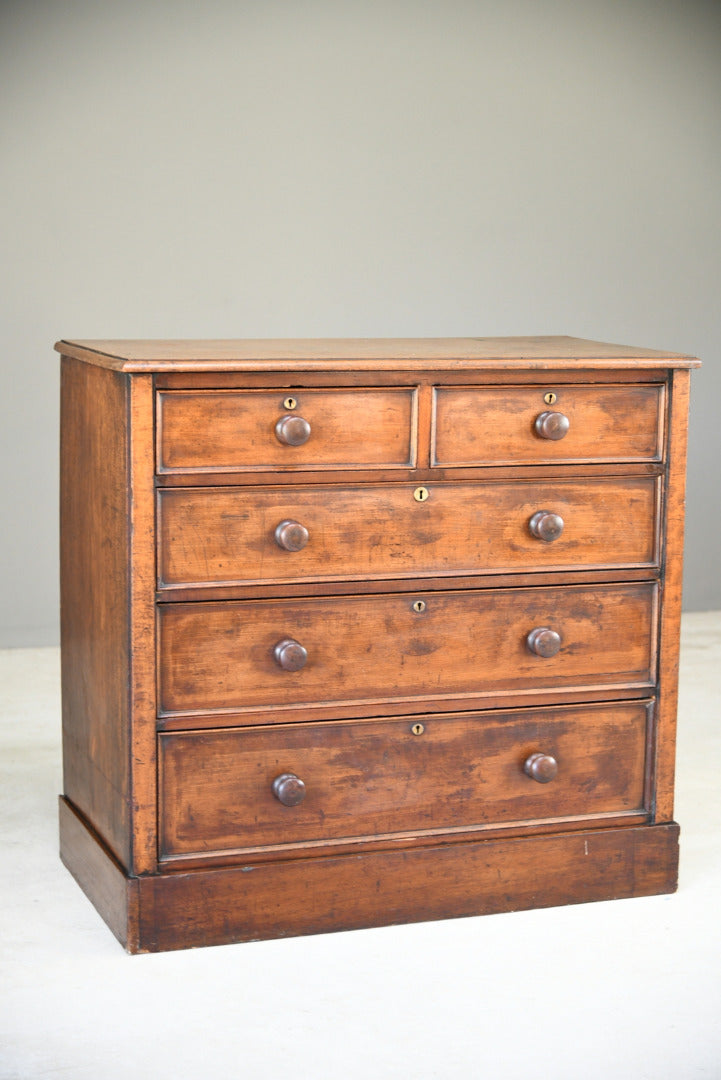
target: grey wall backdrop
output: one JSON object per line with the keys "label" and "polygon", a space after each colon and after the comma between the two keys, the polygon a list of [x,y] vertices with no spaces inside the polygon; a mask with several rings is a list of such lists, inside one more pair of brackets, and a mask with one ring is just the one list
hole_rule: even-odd
{"label": "grey wall backdrop", "polygon": [[721,4],[696,0],[298,0],[5,2],[0,7],[2,407],[1,645],[45,644],[57,641],[57,506],[58,366],[52,343],[59,337],[571,334],[698,354],[706,364],[694,377],[688,499],[686,607],[721,608],[719,462],[721,458]]}

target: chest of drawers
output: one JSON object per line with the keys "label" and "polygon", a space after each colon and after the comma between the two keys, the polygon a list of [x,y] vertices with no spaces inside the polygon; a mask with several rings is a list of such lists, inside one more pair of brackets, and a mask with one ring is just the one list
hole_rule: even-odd
{"label": "chest of drawers", "polygon": [[64,792],[60,800],[61,857],[119,939],[131,951],[151,951],[667,892],[677,886],[678,828],[672,816],[688,380],[693,357],[568,338],[260,341],[62,341],[61,584]]}

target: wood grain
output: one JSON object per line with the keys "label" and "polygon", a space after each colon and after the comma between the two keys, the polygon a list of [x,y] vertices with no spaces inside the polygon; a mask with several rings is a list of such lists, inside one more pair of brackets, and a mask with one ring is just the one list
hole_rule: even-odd
{"label": "wood grain", "polygon": [[670,825],[589,831],[506,840],[480,841],[445,846],[275,863],[149,878],[142,882],[141,950],[164,949],[386,925],[672,892],[676,890],[678,866],[678,826]]}
{"label": "wood grain", "polygon": [[674,892],[677,886],[679,829],[676,824],[613,828],[467,842],[439,847],[417,847],[313,859],[283,860],[136,878],[124,876],[86,824],[65,804],[61,803],[61,848],[63,861],[123,945],[131,952],[151,952],[501,912]]}
{"label": "wood grain", "polygon": [[137,878],[128,877],[121,866],[94,831],[67,799],[61,796],[59,802],[60,858],[122,945],[130,952],[137,952],[139,947],[138,921],[139,915],[139,883]]}
{"label": "wood grain", "polygon": [[[282,708],[298,708],[318,700],[341,703],[387,699],[428,701],[461,695],[481,698],[491,692],[553,688],[649,686],[654,680],[655,587],[651,582],[611,586],[486,590],[283,601],[170,604],[159,608],[160,714],[223,711],[239,713],[262,705],[271,709],[267,721],[282,719]],[[550,626],[561,634],[563,645],[557,656],[546,660],[532,654],[525,643],[528,633],[538,626]],[[274,644],[288,636],[300,642],[308,652],[307,666],[296,672],[284,672],[273,659]],[[412,610],[416,598],[427,604],[422,614]]]}
{"label": "wood grain", "polygon": [[[560,462],[661,460],[663,452],[663,421],[664,385],[613,386],[577,385],[556,388],[556,403],[549,407],[544,401],[544,391],[535,387],[440,388],[436,391],[434,456],[433,463],[438,465],[509,464]],[[549,410],[563,414],[571,422],[567,434],[558,441],[539,437],[534,426],[536,418]]]}
{"label": "wood grain", "polygon": [[[492,713],[425,719],[420,726],[406,718],[375,721],[285,725],[272,729],[248,729],[170,734],[160,737],[160,855],[209,854],[219,851],[248,851],[256,846],[278,846],[352,837],[434,832],[478,825],[642,810],[647,716],[644,702],[578,708],[529,710],[502,716]],[[285,772],[299,776],[307,789],[302,803],[291,808],[282,805],[270,790],[274,779]],[[548,785],[535,782],[523,772],[526,759],[538,751],[555,757],[559,775]]]}
{"label": "wood grain", "polygon": [[128,691],[130,616],[127,597],[130,589],[128,438],[126,422],[128,398],[127,377],[64,358],[61,369],[61,461],[60,490],[61,640],[64,793],[92,823],[123,866],[131,865],[130,706]]}
{"label": "wood grain", "polygon": [[208,363],[193,369],[168,368],[152,373],[157,390],[282,389],[287,393],[296,389],[322,387],[392,386],[414,384],[428,396],[428,405],[432,404],[432,392],[435,387],[503,386],[535,386],[544,394],[549,391],[557,391],[558,386],[575,385],[589,381],[596,385],[636,385],[667,382],[669,371],[661,362],[641,367],[624,365],[620,362],[605,361],[603,367],[576,367],[561,359],[556,366],[526,367],[521,363],[507,362],[500,370],[498,363],[481,366],[467,362],[448,368],[441,359],[438,363],[396,367],[365,364],[358,366],[325,363],[284,369],[280,362],[275,366],[268,364],[253,370],[219,370]]}
{"label": "wood grain", "polygon": [[153,436],[154,430],[154,394],[151,376],[139,376],[130,380],[128,407],[128,460],[130,472],[129,529],[129,560],[132,569],[128,597],[130,647],[129,680],[131,738],[130,743],[132,854],[130,868],[135,873],[151,873],[157,866],[157,797],[155,719],[156,715],[155,618],[155,521]]}
{"label": "wood grain", "polygon": [[407,371],[437,368],[441,364],[448,367],[493,366],[499,368],[524,366],[527,370],[542,370],[554,367],[585,368],[589,370],[618,366],[650,367],[697,366],[698,361],[684,354],[594,341],[564,336],[520,337],[341,339],[306,339],[138,340],[61,340],[54,347],[60,352],[94,364],[129,371],[196,371],[211,366],[214,371],[235,370],[325,370],[334,365],[358,371],[384,367]]}
{"label": "wood grain", "polygon": [[689,372],[674,372],[669,407],[670,448],[667,479],[668,495],[665,508],[664,597],[659,630],[659,697],[655,735],[655,812],[657,821],[664,822],[673,819],[680,629],[682,592],[688,408],[690,385]]}
{"label": "wood grain", "polygon": [[[292,397],[298,403],[291,415],[283,404],[286,394],[275,392],[192,391],[161,392],[158,396],[158,472],[181,471],[193,472],[272,468],[276,470],[321,469],[340,467],[359,469],[377,466],[413,466],[415,459],[415,390],[396,388],[358,390],[303,390]],[[284,445],[275,434],[276,423],[286,415],[299,416],[310,424],[310,437],[301,446]]]}
{"label": "wood grain", "polygon": [[[657,566],[657,516],[660,484],[652,476],[501,483],[440,483],[428,485],[430,496],[423,504],[414,500],[415,485],[294,485],[290,487],[166,489],[158,494],[158,571],[160,588],[283,582],[320,582],[339,578],[361,580],[495,572]],[[533,515],[543,508],[563,516],[563,533],[550,544],[533,537],[528,525]],[[307,530],[310,538],[301,551],[287,552],[275,540],[275,528],[286,520],[295,520]]]}
{"label": "wood grain", "polygon": [[124,867],[138,871],[153,870],[157,863],[156,826],[155,740],[154,589],[155,570],[152,430],[153,418],[152,380],[147,376],[135,379],[63,358],[61,386],[61,622],[64,794],[90,822]]}

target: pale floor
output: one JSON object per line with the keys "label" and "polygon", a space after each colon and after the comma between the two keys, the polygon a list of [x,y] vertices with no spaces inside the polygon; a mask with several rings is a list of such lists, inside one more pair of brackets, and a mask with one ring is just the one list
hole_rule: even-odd
{"label": "pale floor", "polygon": [[382,1080],[386,1078],[522,1080],[686,1080],[721,1077],[721,694],[721,614],[690,614],[684,620],[676,816],[682,826],[680,888],[675,895],[157,955],[127,956],[57,859],[56,798],[61,782],[57,649],[11,650],[0,653],[0,936],[0,1077],[4,1080],[119,1080],[152,1078],[234,1080]]}

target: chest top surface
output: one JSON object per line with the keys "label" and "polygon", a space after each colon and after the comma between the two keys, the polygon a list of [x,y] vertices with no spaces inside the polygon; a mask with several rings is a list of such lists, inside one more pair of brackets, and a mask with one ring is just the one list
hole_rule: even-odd
{"label": "chest top surface", "polygon": [[521,336],[517,337],[293,339],[143,340],[87,339],[58,341],[54,347],[61,353],[101,367],[130,372],[202,371],[209,369],[231,371],[295,370],[423,370],[442,366],[448,369],[472,370],[477,369],[611,369],[619,367],[657,368],[699,366],[695,358],[684,354],[601,342],[566,336]]}

